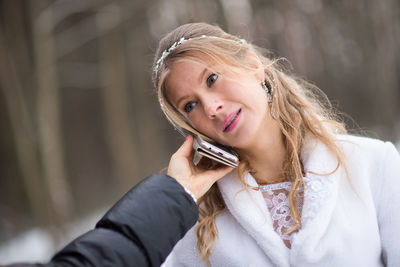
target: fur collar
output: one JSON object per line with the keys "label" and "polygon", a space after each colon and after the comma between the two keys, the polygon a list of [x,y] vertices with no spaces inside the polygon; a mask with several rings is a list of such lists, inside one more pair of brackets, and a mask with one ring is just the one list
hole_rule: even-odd
{"label": "fur collar", "polygon": [[[311,262],[315,261],[320,254],[316,248],[319,241],[324,234],[328,226],[334,207],[337,197],[339,182],[339,178],[343,172],[342,167],[332,174],[326,175],[336,169],[337,161],[335,157],[324,144],[316,141],[309,141],[302,151],[301,156],[306,173],[305,178],[304,201],[302,215],[302,224],[301,228],[297,233],[293,234],[292,247],[289,251],[279,236],[272,227],[271,216],[260,191],[249,189],[247,191],[234,170],[217,182],[227,207],[230,213],[257,243],[264,252],[277,266],[290,266],[290,258],[296,258],[300,256],[308,258]],[[257,186],[257,183],[251,174],[247,173],[245,176],[246,183],[250,186]],[[312,173],[321,174],[325,175],[316,175]]]}

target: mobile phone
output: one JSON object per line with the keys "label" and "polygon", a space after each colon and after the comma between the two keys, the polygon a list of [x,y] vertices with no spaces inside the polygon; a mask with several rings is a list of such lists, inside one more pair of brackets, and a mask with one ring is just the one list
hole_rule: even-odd
{"label": "mobile phone", "polygon": [[195,151],[194,159],[193,161],[196,166],[201,159],[203,155],[204,156],[212,160],[226,165],[235,168],[238,166],[239,159],[236,153],[231,148],[217,144],[213,144],[205,140],[200,136],[192,134],[194,138],[193,147]]}
{"label": "mobile phone", "polygon": [[220,163],[234,168],[238,167],[239,161],[238,155],[232,148],[215,143],[211,143],[205,140],[200,136],[193,133],[183,128],[179,125],[169,116],[167,112],[163,111],[169,121],[174,127],[177,131],[185,137],[189,134],[193,136],[194,140],[193,144],[194,154],[193,162],[196,166],[199,163],[203,156],[211,159],[213,163]]}

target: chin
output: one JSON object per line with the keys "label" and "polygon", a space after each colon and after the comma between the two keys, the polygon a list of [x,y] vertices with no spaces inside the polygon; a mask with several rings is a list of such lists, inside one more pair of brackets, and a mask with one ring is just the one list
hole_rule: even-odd
{"label": "chin", "polygon": [[245,131],[241,131],[239,135],[237,137],[235,141],[235,147],[239,148],[240,149],[244,149],[252,147],[257,142],[258,138],[257,131],[253,130],[249,130]]}
{"label": "chin", "polygon": [[254,138],[250,138],[249,137],[245,138],[241,138],[240,140],[236,140],[232,146],[239,149],[245,149],[251,147],[251,144],[254,143]]}

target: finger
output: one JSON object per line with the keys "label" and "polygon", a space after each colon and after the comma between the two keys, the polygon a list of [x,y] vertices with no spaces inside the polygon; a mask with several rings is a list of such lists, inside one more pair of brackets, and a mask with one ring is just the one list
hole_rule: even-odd
{"label": "finger", "polygon": [[208,170],[203,174],[205,174],[209,177],[212,177],[213,181],[214,182],[215,182],[223,177],[231,171],[233,170],[233,168],[228,166],[225,166],[220,168],[212,170]]}
{"label": "finger", "polygon": [[193,136],[189,135],[187,135],[185,140],[184,142],[181,146],[176,152],[175,154],[180,156],[189,157],[191,154],[193,142]]}

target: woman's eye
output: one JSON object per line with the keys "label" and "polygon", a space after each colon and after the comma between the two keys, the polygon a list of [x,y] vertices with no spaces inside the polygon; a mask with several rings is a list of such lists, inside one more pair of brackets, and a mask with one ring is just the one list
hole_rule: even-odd
{"label": "woman's eye", "polygon": [[184,110],[187,114],[188,113],[198,104],[194,101],[190,101],[192,102],[188,102],[186,105],[185,103]]}
{"label": "woman's eye", "polygon": [[214,73],[212,74],[208,77],[206,83],[207,81],[207,86],[210,87],[211,87],[212,84],[218,79],[218,75]]}

